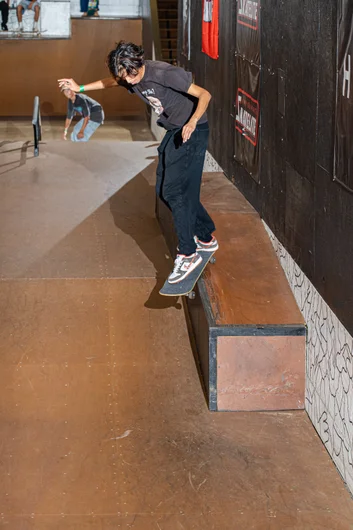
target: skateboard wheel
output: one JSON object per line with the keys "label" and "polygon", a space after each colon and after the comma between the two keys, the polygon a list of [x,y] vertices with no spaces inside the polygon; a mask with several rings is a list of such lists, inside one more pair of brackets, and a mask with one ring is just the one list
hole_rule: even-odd
{"label": "skateboard wheel", "polygon": [[188,298],[192,300],[195,299],[196,294],[194,293],[196,292],[192,291],[188,294]]}
{"label": "skateboard wheel", "polygon": [[216,259],[214,256],[210,258],[210,263],[212,264],[216,263]]}

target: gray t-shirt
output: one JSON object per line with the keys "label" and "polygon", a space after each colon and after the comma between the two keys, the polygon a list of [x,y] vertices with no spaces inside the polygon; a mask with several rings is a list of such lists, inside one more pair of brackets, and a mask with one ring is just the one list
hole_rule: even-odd
{"label": "gray t-shirt", "polygon": [[[153,110],[159,115],[158,124],[169,130],[184,126],[196,110],[198,99],[186,93],[192,83],[192,74],[183,69],[164,62],[156,61],[146,61],[145,66],[145,74],[141,81],[135,85],[128,85],[129,91],[136,94],[147,103],[151,105]],[[201,118],[198,123],[203,123],[207,122],[206,112]]]}
{"label": "gray t-shirt", "polygon": [[67,118],[72,119],[74,115],[74,112],[76,112],[84,117],[89,116],[91,121],[99,123],[103,123],[103,110],[101,106],[98,102],[86,95],[81,94],[77,94],[74,102],[70,99],[68,102]]}

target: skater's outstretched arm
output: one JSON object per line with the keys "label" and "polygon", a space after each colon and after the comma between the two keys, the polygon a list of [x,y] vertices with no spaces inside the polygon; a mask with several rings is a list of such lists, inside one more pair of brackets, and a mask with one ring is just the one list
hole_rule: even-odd
{"label": "skater's outstretched arm", "polygon": [[75,80],[68,78],[59,79],[58,82],[60,88],[70,89],[75,92],[84,92],[103,89],[118,86],[118,82],[114,79],[112,77],[108,77],[85,85],[78,85]]}
{"label": "skater's outstretched arm", "polygon": [[196,127],[198,121],[203,115],[206,111],[212,96],[207,90],[195,84],[191,84],[187,93],[197,98],[198,98],[198,103],[195,111],[188,123],[185,124],[183,128],[182,133],[183,142],[186,142],[190,138]]}

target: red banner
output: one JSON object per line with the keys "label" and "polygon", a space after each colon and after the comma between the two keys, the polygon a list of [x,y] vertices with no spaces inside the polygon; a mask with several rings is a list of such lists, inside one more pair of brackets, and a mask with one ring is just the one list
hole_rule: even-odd
{"label": "red banner", "polygon": [[218,52],[219,30],[219,0],[203,0],[203,8],[202,31],[202,52],[217,60],[219,56]]}

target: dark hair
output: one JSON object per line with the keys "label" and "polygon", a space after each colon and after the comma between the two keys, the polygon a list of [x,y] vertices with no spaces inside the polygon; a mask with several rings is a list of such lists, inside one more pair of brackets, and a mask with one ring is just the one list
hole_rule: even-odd
{"label": "dark hair", "polygon": [[107,59],[107,65],[113,78],[119,78],[125,70],[128,75],[137,75],[138,71],[145,63],[144,54],[144,50],[142,47],[130,42],[120,41],[116,46],[116,48],[109,53]]}

